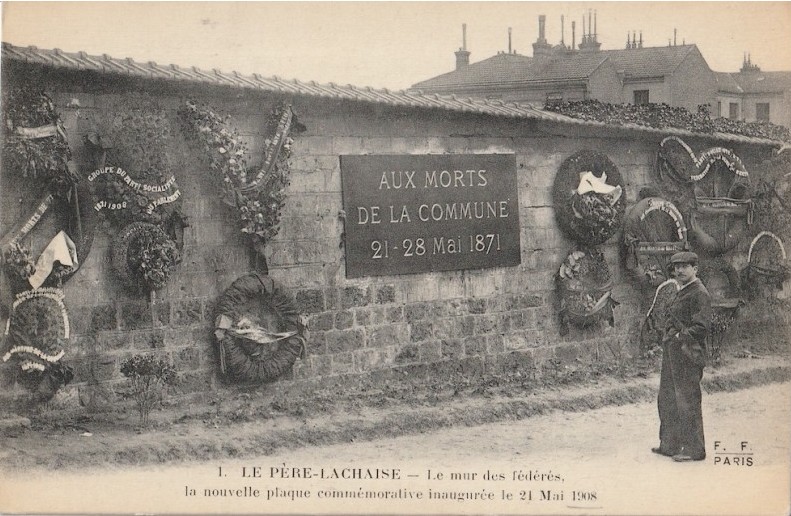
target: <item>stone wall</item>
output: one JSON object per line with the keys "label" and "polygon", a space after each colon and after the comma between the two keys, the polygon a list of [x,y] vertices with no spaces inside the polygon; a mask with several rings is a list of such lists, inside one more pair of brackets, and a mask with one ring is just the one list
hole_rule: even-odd
{"label": "stone wall", "polygon": [[[630,205],[649,180],[661,136],[638,131],[387,105],[300,96],[289,99],[305,131],[295,136],[291,162],[292,173],[279,235],[266,247],[270,275],[292,292],[298,309],[308,317],[310,332],[305,358],[297,360],[292,372],[278,380],[286,385],[307,384],[329,378],[342,382],[359,374],[402,372],[418,379],[446,375],[474,377],[523,370],[540,371],[544,364],[626,357],[633,351],[647,296],[623,277],[619,257],[619,234],[603,246],[616,282],[613,297],[622,304],[615,309],[615,327],[604,325],[559,335],[553,275],[573,245],[557,229],[551,202],[552,180],[564,159],[585,147],[604,153],[620,168]],[[175,111],[190,97],[232,117],[232,125],[242,133],[253,153],[253,163],[260,163],[264,140],[263,127],[271,108],[285,96],[228,88],[163,83],[84,73],[49,73],[34,76],[54,96],[82,174],[93,170],[82,139],[88,132],[99,132],[120,147],[130,144],[123,128],[129,114],[141,110],[159,113],[168,127],[168,139],[151,144],[165,146],[170,168],[177,178],[191,226],[185,230],[184,260],[165,288],[146,300],[129,294],[116,282],[107,257],[113,229],[101,226],[83,266],[64,288],[73,334],[65,360],[76,369],[76,378],[58,397],[65,402],[95,405],[112,398],[114,388],[123,381],[118,365],[134,353],[149,352],[165,356],[176,365],[182,381],[174,394],[191,395],[224,389],[212,334],[215,300],[234,279],[251,269],[251,255],[230,208],[220,201],[220,178],[212,175],[199,149],[183,136]],[[515,267],[346,280],[342,240],[343,226],[339,154],[440,154],[444,153],[512,153],[516,155],[521,231],[521,266]],[[2,172],[2,225],[11,225],[35,193],[35,187]],[[54,234],[54,225],[44,220],[32,238],[35,256]],[[749,167],[766,155],[763,148],[736,147]],[[710,147],[712,141],[688,141],[695,148]],[[3,84],[13,83],[16,76],[8,72]],[[4,397],[20,395],[19,389],[5,391]]]}

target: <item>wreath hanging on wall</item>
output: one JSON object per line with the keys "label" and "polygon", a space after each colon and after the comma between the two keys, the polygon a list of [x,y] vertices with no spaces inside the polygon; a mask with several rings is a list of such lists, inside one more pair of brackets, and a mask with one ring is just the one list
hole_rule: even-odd
{"label": "wreath hanging on wall", "polygon": [[181,261],[181,254],[176,244],[158,225],[142,222],[135,222],[124,227],[114,240],[112,248],[112,265],[122,283],[132,290],[139,290],[145,292],[161,289],[165,286],[171,273]]}
{"label": "wreath hanging on wall", "polygon": [[622,178],[617,168],[606,155],[593,151],[582,150],[567,158],[560,167],[555,179],[553,189],[553,202],[556,219],[560,227],[571,239],[588,246],[601,244],[610,238],[621,225],[625,209]]}
{"label": "wreath hanging on wall", "polygon": [[679,284],[675,279],[671,278],[664,281],[657,286],[651,305],[646,313],[640,328],[640,349],[642,355],[649,358],[661,353],[661,345],[666,324],[668,311],[674,300],[679,289]]}
{"label": "wreath hanging on wall", "polygon": [[188,226],[187,217],[181,212],[182,194],[175,176],[172,172],[165,142],[171,139],[170,123],[166,111],[153,102],[146,99],[131,98],[128,109],[120,110],[104,123],[107,135],[92,133],[85,136],[85,143],[93,157],[94,169],[87,178],[95,198],[92,209],[106,220],[116,233],[111,250],[112,265],[122,284],[135,293],[151,292],[163,288],[175,267],[180,262],[183,249],[183,229]]}
{"label": "wreath hanging on wall", "polygon": [[69,321],[62,290],[53,288],[41,288],[23,292],[17,295],[12,307],[12,312],[5,329],[6,345],[2,357],[3,362],[14,361],[18,366],[20,382],[33,393],[39,401],[46,401],[52,398],[60,387],[70,382],[73,377],[72,370],[61,362],[70,333]]}
{"label": "wreath hanging on wall", "polygon": [[264,382],[276,379],[292,367],[298,357],[303,357],[308,331],[291,298],[281,286],[270,277],[255,272],[242,276],[234,281],[218,300],[215,321],[215,335],[218,344],[221,370],[224,375],[237,381],[250,382]]}
{"label": "wreath hanging on wall", "polygon": [[718,147],[711,148],[698,155],[680,138],[672,136],[661,140],[657,163],[657,172],[660,186],[666,196],[674,202],[689,221],[690,235],[695,247],[711,255],[720,255],[734,248],[741,240],[748,226],[752,224],[754,212],[749,175],[740,158],[729,149]]}
{"label": "wreath hanging on wall", "polygon": [[560,267],[556,278],[560,301],[560,335],[567,335],[569,323],[582,328],[590,326],[602,320],[606,320],[610,326],[614,326],[614,315],[613,310],[619,303],[612,298],[612,290],[613,284],[610,271],[602,252],[596,248],[590,248],[583,250],[574,250],[569,253]]}
{"label": "wreath hanging on wall", "polygon": [[4,169],[20,173],[23,178],[46,181],[53,192],[63,194],[78,180],[76,170],[71,161],[71,153],[66,136],[66,132],[50,97],[37,87],[12,87],[3,96],[6,130],[3,146]]}
{"label": "wreath hanging on wall", "polygon": [[742,287],[739,274],[728,261],[720,257],[716,257],[703,260],[698,264],[698,276],[707,288],[711,296],[712,316],[712,322],[709,340],[709,356],[715,361],[719,359],[724,338],[728,335],[738,316],[739,310],[743,303],[742,297]]}
{"label": "wreath hanging on wall", "polygon": [[783,284],[789,277],[789,269],[787,263],[787,256],[783,242],[777,235],[769,231],[761,231],[753,240],[749,248],[747,265],[741,274],[742,283],[745,287],[745,291],[753,298],[762,291],[772,291],[782,289]]}
{"label": "wreath hanging on wall", "polygon": [[627,269],[635,272],[638,277],[645,279],[652,285],[657,286],[667,279],[669,256],[687,248],[687,228],[682,215],[673,203],[658,197],[648,197],[642,199],[627,212],[624,223],[623,242],[625,249],[625,265]]}

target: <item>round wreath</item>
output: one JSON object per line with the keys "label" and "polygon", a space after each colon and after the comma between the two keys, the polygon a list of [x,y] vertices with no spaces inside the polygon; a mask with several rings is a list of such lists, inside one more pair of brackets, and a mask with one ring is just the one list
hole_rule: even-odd
{"label": "round wreath", "polygon": [[[223,293],[217,304],[215,323],[215,334],[219,347],[221,371],[230,378],[246,382],[257,382],[274,380],[292,367],[298,357],[303,356],[307,334],[307,330],[298,313],[291,298],[277,282],[267,276],[256,273],[252,273],[240,277]],[[278,327],[270,344],[274,344],[274,349],[267,353],[266,345],[247,337],[244,332],[237,330],[251,317],[255,317],[250,314],[252,308],[262,309],[268,314],[273,316]]]}
{"label": "round wreath", "polygon": [[63,301],[64,295],[61,289],[41,288],[23,292],[17,295],[12,307],[12,311],[5,330],[8,346],[2,357],[3,362],[14,360],[23,374],[20,376],[21,383],[43,400],[51,398],[61,386],[69,382],[73,376],[70,368],[62,364],[61,360],[65,353],[64,347],[69,337],[70,330],[67,312]]}
{"label": "round wreath", "polygon": [[687,248],[687,228],[682,215],[673,203],[658,197],[649,197],[641,200],[627,212],[624,223],[623,241],[625,249],[625,264],[627,269],[635,271],[642,278],[648,279],[652,285],[658,285],[667,279],[667,261],[671,255]]}
{"label": "round wreath", "polygon": [[143,222],[136,222],[126,226],[121,230],[114,243],[112,253],[112,264],[123,284],[132,289],[157,290],[164,287],[173,269],[180,261],[181,257],[176,243],[158,226]]}
{"label": "round wreath", "polygon": [[[583,150],[566,159],[561,166],[555,179],[553,189],[553,200],[556,219],[561,229],[571,238],[586,245],[598,245],[609,239],[621,225],[625,209],[625,201],[623,193],[623,181],[617,168],[606,155],[593,151]],[[586,179],[614,189],[609,193],[601,193],[594,189],[581,193],[582,184]]]}
{"label": "round wreath", "polygon": [[561,335],[568,332],[568,322],[580,327],[587,327],[603,319],[608,320],[610,327],[614,325],[613,308],[618,304],[612,297],[612,280],[610,271],[602,252],[595,248],[584,250],[575,250],[570,252],[559,269],[557,276],[557,281],[560,300]]}
{"label": "round wreath", "polygon": [[767,231],[762,231],[752,240],[748,253],[748,265],[742,272],[742,283],[753,297],[761,289],[770,286],[776,289],[782,289],[782,283],[789,278],[789,270],[786,263],[787,255],[782,240],[774,233]]}

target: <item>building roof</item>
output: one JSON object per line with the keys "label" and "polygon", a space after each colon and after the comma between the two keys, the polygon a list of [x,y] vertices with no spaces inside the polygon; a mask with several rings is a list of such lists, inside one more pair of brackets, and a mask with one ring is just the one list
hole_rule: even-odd
{"label": "building roof", "polygon": [[427,91],[449,88],[501,85],[510,83],[541,82],[564,80],[568,81],[586,79],[606,60],[605,56],[594,53],[578,53],[562,56],[530,57],[517,54],[501,53],[478,62],[467,65],[448,73],[414,84],[412,88]]}
{"label": "building roof", "polygon": [[687,56],[696,51],[698,47],[694,45],[684,45],[661,47],[648,47],[632,49],[604,50],[600,52],[611,58],[618,72],[623,71],[627,78],[644,78],[665,76],[674,72]]}
{"label": "building roof", "polygon": [[724,133],[694,133],[687,130],[671,128],[660,129],[634,124],[617,125],[577,119],[533,107],[527,104],[508,103],[498,100],[460,98],[454,95],[424,94],[408,91],[395,91],[348,85],[340,86],[333,83],[323,84],[282,79],[277,77],[263,77],[257,74],[249,76],[236,72],[206,71],[195,67],[183,68],[176,65],[160,65],[154,62],[140,63],[129,58],[121,59],[108,56],[91,56],[84,52],[70,53],[57,49],[47,50],[32,47],[21,47],[2,42],[2,60],[76,71],[93,71],[106,74],[192,83],[199,83],[277,93],[347,100],[393,106],[467,112],[524,119],[537,119],[572,125],[584,126],[609,127],[659,135],[701,136],[742,143],[777,146],[781,143],[775,140]]}
{"label": "building roof", "polygon": [[764,72],[760,71],[749,71],[730,74],[732,78],[743,88],[744,92],[749,94],[772,93],[780,93],[791,89],[791,71]]}
{"label": "building roof", "polygon": [[743,89],[733,77],[731,73],[723,72],[714,72],[717,83],[718,92],[727,93],[740,94],[745,93]]}

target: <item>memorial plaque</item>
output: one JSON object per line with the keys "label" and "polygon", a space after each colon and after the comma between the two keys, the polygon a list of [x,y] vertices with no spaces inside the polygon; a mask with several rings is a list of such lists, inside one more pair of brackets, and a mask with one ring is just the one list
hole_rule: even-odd
{"label": "memorial plaque", "polygon": [[344,209],[346,213],[345,228],[346,272],[348,278],[511,266],[520,264],[520,240],[519,207],[514,154],[453,154],[449,155],[345,155],[340,157]]}

